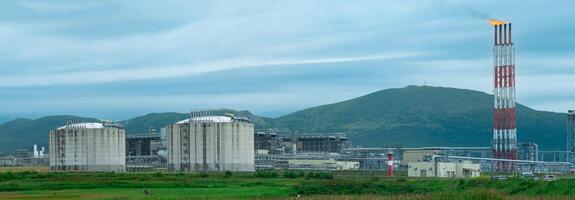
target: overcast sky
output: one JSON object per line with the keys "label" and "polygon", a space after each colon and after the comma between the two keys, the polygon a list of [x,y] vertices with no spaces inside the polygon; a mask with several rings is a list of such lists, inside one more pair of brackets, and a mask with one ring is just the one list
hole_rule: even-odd
{"label": "overcast sky", "polygon": [[575,24],[575,4],[571,1],[519,1],[482,0],[472,1],[442,0],[433,1],[379,0],[350,1],[346,0],[288,0],[246,1],[128,0],[90,1],[66,0],[17,0],[0,2],[0,122],[17,117],[33,118],[55,114],[72,114],[117,120],[125,119],[151,112],[186,112],[193,108],[228,108],[251,111],[256,114],[273,117],[313,106],[345,100],[383,89],[419,85],[443,86],[472,89],[491,93],[492,65],[492,29],[484,20],[493,17],[513,22],[514,40],[517,46],[517,93],[519,102],[540,110],[562,112],[575,107]]}

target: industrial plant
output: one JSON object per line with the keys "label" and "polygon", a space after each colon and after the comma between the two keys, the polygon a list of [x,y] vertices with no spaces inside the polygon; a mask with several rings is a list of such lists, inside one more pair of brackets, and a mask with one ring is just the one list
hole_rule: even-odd
{"label": "industrial plant", "polygon": [[515,46],[512,37],[512,23],[496,20],[489,20],[494,29],[493,54],[493,110],[492,115],[493,119],[492,138],[484,143],[489,145],[474,147],[403,147],[399,146],[369,147],[354,146],[345,133],[329,133],[297,132],[297,126],[293,130],[263,129],[255,129],[252,119],[232,114],[216,114],[215,110],[202,109],[190,112],[186,119],[172,122],[158,131],[149,125],[147,133],[132,133],[126,135],[122,124],[109,122],[86,122],[73,118],[64,125],[49,132],[49,151],[44,153],[44,147],[33,146],[33,153],[21,148],[15,156],[0,154],[0,166],[49,166],[50,171],[134,172],[162,170],[180,172],[222,172],[226,171],[251,172],[258,170],[347,170],[386,171],[390,177],[394,171],[404,171],[408,176],[419,177],[453,177],[460,178],[475,177],[485,172],[507,174],[518,172],[559,173],[572,172],[575,159],[575,110],[569,110],[566,117],[567,123],[567,151],[542,151],[535,142],[518,140],[521,136],[517,129],[516,113]]}
{"label": "industrial plant", "polygon": [[0,200],[100,200],[252,199],[257,200],[369,200],[374,199],[407,200],[575,200],[575,26],[570,24],[575,15],[575,1],[476,1],[456,0],[416,1],[296,1],[256,1],[198,0],[136,1],[13,0],[0,2],[0,134]]}
{"label": "industrial plant", "polygon": [[189,119],[183,120],[175,124],[165,127],[167,152],[168,170],[173,171],[193,171],[197,172],[220,171],[254,171],[254,126],[248,119],[234,116],[230,114],[226,116],[217,116],[213,115],[208,111],[190,113]]}
{"label": "industrial plant", "polygon": [[154,128],[150,128],[149,133],[137,134],[131,134],[127,135],[126,140],[126,171],[148,171],[159,168],[164,168],[167,162],[166,158],[166,154],[165,137],[158,133],[157,134]]}
{"label": "industrial plant", "polygon": [[31,153],[28,149],[17,149],[15,155],[9,155],[4,153],[0,153],[0,167],[21,166],[30,166],[34,167],[39,166],[48,166],[48,158],[45,151],[45,147],[38,147],[38,145],[34,145]]}
{"label": "industrial plant", "polygon": [[50,158],[49,163],[50,171],[81,171],[104,172],[125,172],[126,157],[125,153],[126,149],[126,137],[124,129],[121,125],[108,122],[79,122],[71,122],[66,125],[49,132]]}

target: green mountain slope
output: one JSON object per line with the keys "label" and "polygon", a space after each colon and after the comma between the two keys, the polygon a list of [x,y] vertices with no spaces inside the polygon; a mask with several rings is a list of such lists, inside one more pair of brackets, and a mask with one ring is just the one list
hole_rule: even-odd
{"label": "green mountain slope", "polygon": [[[343,132],[348,134],[355,144],[366,146],[401,146],[405,147],[426,146],[490,146],[492,134],[492,107],[493,97],[485,93],[470,90],[438,87],[416,86],[409,86],[404,88],[384,90],[346,101],[312,108],[297,112],[275,119],[272,125],[286,131],[295,129],[301,132]],[[541,149],[564,149],[564,144],[566,120],[564,114],[539,111],[534,110],[522,105],[518,105],[518,137],[520,141],[532,141],[538,143]]]}
{"label": "green mountain slope", "polygon": [[[307,109],[273,119],[256,116],[247,111],[237,111],[224,109],[213,112],[217,114],[232,113],[250,118],[258,128],[277,128],[286,133],[295,130],[301,133],[324,133],[341,132],[346,133],[355,145],[370,146],[401,146],[405,147],[428,146],[490,146],[492,121],[492,96],[485,93],[470,90],[438,87],[416,86],[409,86],[404,88],[388,89],[369,94],[361,97],[342,102]],[[539,144],[540,149],[553,150],[561,150],[565,148],[566,116],[562,113],[537,111],[518,104],[518,137],[520,141],[531,141]],[[49,130],[62,126],[69,117],[65,116],[51,116],[34,120],[26,119],[16,119],[0,125],[0,152],[13,152],[18,148],[30,148],[32,144],[47,145]],[[189,114],[181,113],[153,113],[123,121],[127,134],[147,133],[150,125],[158,130],[167,125],[186,118]],[[92,122],[97,119],[87,119]]]}
{"label": "green mountain slope", "polygon": [[[33,144],[36,144],[48,148],[48,134],[51,129],[57,128],[66,124],[66,121],[70,119],[70,116],[65,116],[49,116],[33,120],[29,119],[17,119],[9,121],[0,125],[0,152],[14,152],[18,149],[23,148],[31,149]],[[92,118],[80,118],[88,122],[93,122],[98,120]]]}
{"label": "green mountain slope", "polygon": [[154,127],[158,132],[162,128],[168,125],[182,120],[188,117],[188,114],[171,112],[172,113],[153,113],[142,116],[137,117],[124,121],[126,132],[129,134],[144,134],[149,132],[149,127]]}
{"label": "green mountain slope", "polygon": [[[137,134],[148,133],[149,127],[154,127],[158,132],[162,128],[170,124],[172,124],[187,118],[190,116],[186,113],[178,113],[172,112],[170,113],[153,113],[127,120],[123,121],[125,125],[126,132],[129,134]],[[254,115],[248,111],[238,111],[227,109],[219,109],[212,112],[217,115],[222,115],[226,113],[230,113],[236,116],[241,116],[246,117],[252,120],[256,126],[265,126],[269,119],[261,117]]]}

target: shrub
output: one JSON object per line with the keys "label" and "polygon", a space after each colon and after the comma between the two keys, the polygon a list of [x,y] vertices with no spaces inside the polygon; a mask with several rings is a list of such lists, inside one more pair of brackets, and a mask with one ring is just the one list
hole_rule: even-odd
{"label": "shrub", "polygon": [[321,179],[332,179],[335,177],[329,172],[320,172],[316,173],[312,172],[309,172],[306,177],[306,178],[310,179],[308,178]]}
{"label": "shrub", "polygon": [[5,173],[0,173],[0,180],[11,180],[28,179],[43,178],[47,176],[42,174],[41,174],[35,171],[31,171],[13,172],[9,171]]}
{"label": "shrub", "polygon": [[15,174],[13,172],[9,171],[5,173],[1,173],[0,176],[0,180],[12,180],[16,178]]}
{"label": "shrub", "polygon": [[255,173],[255,176],[259,178],[274,178],[278,177],[278,174],[274,171],[260,171]]}
{"label": "shrub", "polygon": [[225,171],[224,176],[224,178],[228,178],[232,176],[233,175],[231,171]]}
{"label": "shrub", "polygon": [[161,172],[155,172],[153,176],[156,177],[162,177],[165,175]]}
{"label": "shrub", "polygon": [[105,173],[106,177],[116,177],[116,175],[114,171],[110,172],[107,172]]}
{"label": "shrub", "polygon": [[283,175],[284,178],[297,178],[298,176],[298,174],[292,171],[285,171]]}
{"label": "shrub", "polygon": [[321,172],[316,174],[316,178],[321,179],[332,179],[334,178],[333,174],[332,174],[329,172]]}
{"label": "shrub", "polygon": [[316,176],[314,172],[308,172],[308,175],[307,173],[306,178],[315,178],[315,176]]}

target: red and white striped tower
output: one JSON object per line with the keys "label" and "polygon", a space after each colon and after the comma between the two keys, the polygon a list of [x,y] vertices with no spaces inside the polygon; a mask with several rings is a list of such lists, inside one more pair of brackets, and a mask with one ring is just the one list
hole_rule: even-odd
{"label": "red and white striped tower", "polygon": [[[516,100],[515,77],[515,48],[511,38],[511,23],[503,22],[493,23],[495,38],[493,53],[494,59],[494,118],[493,141],[493,158],[516,160],[517,156],[516,117]],[[514,171],[514,162],[494,162],[494,171],[506,173]]]}
{"label": "red and white striped tower", "polygon": [[390,177],[393,176],[393,161],[394,163],[393,153],[391,152],[389,152],[387,156],[388,156],[388,171],[387,175]]}

